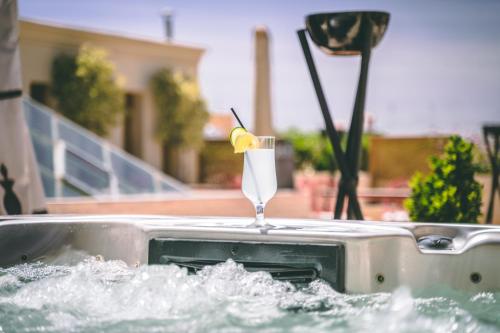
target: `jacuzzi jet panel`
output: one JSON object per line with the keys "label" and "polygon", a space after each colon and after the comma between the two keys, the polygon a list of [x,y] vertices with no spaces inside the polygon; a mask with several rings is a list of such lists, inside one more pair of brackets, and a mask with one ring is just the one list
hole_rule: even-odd
{"label": "jacuzzi jet panel", "polygon": [[444,250],[448,250],[453,249],[453,240],[452,238],[440,235],[428,235],[426,236],[420,237],[417,241],[418,245],[421,249]]}
{"label": "jacuzzi jet panel", "polygon": [[[305,283],[310,282],[318,278],[320,274],[317,267],[313,267],[309,264],[294,263],[290,263],[286,265],[264,263],[260,262],[242,261],[237,261],[242,264],[243,264],[246,270],[251,272],[262,271],[270,272],[274,279],[281,280],[287,280],[296,283]],[[220,260],[198,260],[190,258],[162,255],[160,258],[160,264],[175,264],[181,267],[187,268],[189,272],[193,273],[203,268],[203,267],[217,264],[221,262]]]}
{"label": "jacuzzi jet panel", "polygon": [[326,280],[338,291],[344,291],[344,248],[342,244],[325,245],[278,244],[262,243],[222,242],[195,240],[185,240],[163,239],[151,239],[149,246],[149,264],[174,264],[186,268],[191,272],[195,272],[205,266],[218,264],[229,259],[244,265],[245,269],[249,271],[267,271],[276,279],[290,281],[294,283],[301,283],[310,282],[319,278]]}

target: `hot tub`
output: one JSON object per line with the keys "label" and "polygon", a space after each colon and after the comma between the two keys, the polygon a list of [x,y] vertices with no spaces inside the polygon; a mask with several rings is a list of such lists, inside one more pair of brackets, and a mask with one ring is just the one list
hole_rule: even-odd
{"label": "hot tub", "polygon": [[490,226],[416,223],[396,223],[269,219],[273,227],[269,229],[248,228],[253,219],[237,218],[185,218],[162,216],[25,216],[1,218],[0,230],[0,326],[3,330],[88,331],[254,331],[259,329],[273,331],[306,331],[313,327],[320,331],[344,330],[359,331],[383,321],[402,329],[415,330],[415,321],[424,329],[446,331],[454,327],[465,330],[475,328],[497,330],[500,324],[497,318],[500,299],[500,228]]}

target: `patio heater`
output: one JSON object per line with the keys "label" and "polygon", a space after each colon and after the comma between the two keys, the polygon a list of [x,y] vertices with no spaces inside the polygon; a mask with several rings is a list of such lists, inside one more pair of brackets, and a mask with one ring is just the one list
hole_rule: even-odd
{"label": "patio heater", "polygon": [[[346,196],[348,200],[347,211],[348,219],[363,219],[362,213],[357,196],[357,186],[364,118],[364,110],[368,69],[371,51],[381,40],[386,30],[389,20],[389,13],[374,11],[355,11],[349,12],[320,13],[306,16],[306,29],[301,29],[297,31],[325,123],[327,133],[333,149],[341,174],[334,215],[334,219],[339,219],[343,210]],[[306,36],[306,31],[317,46],[328,55],[337,56],[361,55],[361,66],[358,85],[348,138],[346,150],[342,149],[339,136],[330,113]]]}

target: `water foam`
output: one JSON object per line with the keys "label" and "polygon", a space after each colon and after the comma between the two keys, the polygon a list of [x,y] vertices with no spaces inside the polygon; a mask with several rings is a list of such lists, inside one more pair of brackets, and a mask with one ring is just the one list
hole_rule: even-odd
{"label": "water foam", "polygon": [[193,275],[175,265],[132,268],[119,261],[103,261],[90,256],[75,265],[65,265],[64,260],[48,265],[40,263],[26,264],[0,270],[0,332],[97,332],[101,331],[120,332],[250,332],[258,331],[269,332],[364,332],[368,330],[375,332],[498,332],[500,325],[498,319],[500,295],[491,293],[472,295],[446,291],[415,297],[407,288],[401,288],[392,293],[357,295],[340,294],[323,281],[297,286],[290,283],[273,280],[269,274],[264,272],[249,273],[240,265],[232,261],[206,268]]}

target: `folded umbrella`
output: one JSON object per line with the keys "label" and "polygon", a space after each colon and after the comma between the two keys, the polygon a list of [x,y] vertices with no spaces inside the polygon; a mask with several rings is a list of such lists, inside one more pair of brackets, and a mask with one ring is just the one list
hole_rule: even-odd
{"label": "folded umbrella", "polygon": [[21,71],[18,41],[19,37],[17,17],[17,0],[0,0],[0,214],[6,215],[42,213],[46,212],[46,204],[40,176],[28,130],[22,108],[22,98]]}

